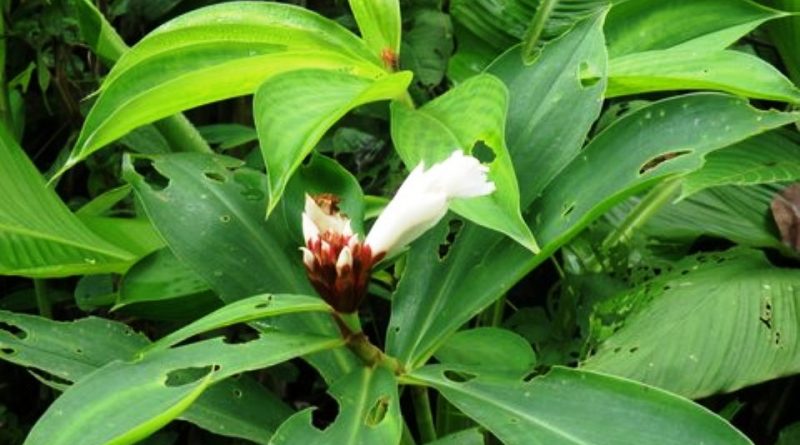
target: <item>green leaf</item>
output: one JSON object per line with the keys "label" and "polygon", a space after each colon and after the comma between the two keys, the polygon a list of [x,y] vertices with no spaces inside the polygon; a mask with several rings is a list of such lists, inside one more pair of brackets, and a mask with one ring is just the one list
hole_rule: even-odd
{"label": "green leaf", "polygon": [[666,205],[642,227],[642,232],[654,238],[690,243],[702,235],[708,235],[728,239],[742,245],[754,247],[770,247],[786,252],[786,247],[781,241],[771,217],[770,204],[779,191],[769,186],[721,186],[701,191],[679,202]]}
{"label": "green leaf", "polygon": [[683,182],[681,197],[682,199],[706,188],[727,185],[749,185],[782,182],[800,179],[800,138],[796,133],[787,131],[774,131],[748,139],[730,147],[709,154],[702,168],[686,176]]}
{"label": "green leaf", "polygon": [[400,52],[401,32],[401,13],[399,0],[349,0],[349,4],[358,25],[362,38],[376,56],[382,59],[387,69],[394,69],[392,61],[396,59]]}
{"label": "green leaf", "polygon": [[612,60],[617,57],[638,52],[679,47],[686,50],[723,50],[767,20],[782,17],[785,13],[761,6],[749,0],[695,0],[691,1],[669,0],[655,2],[650,0],[626,0],[616,2],[608,15],[605,28],[605,33],[608,44],[609,56]]}
{"label": "green leaf", "polygon": [[[598,347],[596,354],[584,362],[584,368],[627,377],[692,398],[699,398],[722,392],[730,392],[743,387],[800,371],[800,348],[797,343],[800,294],[800,271],[772,267],[761,252],[740,249],[721,254],[700,254],[675,264],[674,270],[605,303],[598,313],[598,317],[625,318],[621,321],[608,325],[616,331]],[[630,309],[622,313],[621,307]]]}
{"label": "green leaf", "polygon": [[211,144],[218,144],[221,150],[226,150],[259,140],[256,130],[249,126],[238,124],[212,124],[198,127],[198,132]]}
{"label": "green leaf", "polygon": [[485,441],[484,436],[478,428],[470,429],[450,434],[426,445],[484,445]]}
{"label": "green leaf", "polygon": [[434,86],[440,84],[447,68],[448,60],[454,49],[452,23],[449,15],[438,10],[424,8],[417,11],[412,12],[408,31],[404,33],[400,61],[403,68],[413,71],[417,81],[426,86]]}
{"label": "green leaf", "polygon": [[295,444],[336,444],[346,445],[369,444],[397,444],[400,440],[403,422],[400,412],[399,397],[395,378],[391,371],[382,367],[370,368],[360,367],[331,386],[329,392],[339,403],[339,413],[333,423],[322,430],[312,425],[312,408],[304,410],[290,417],[277,431],[270,442],[271,445]]}
{"label": "green leaf", "polygon": [[490,195],[466,200],[455,200],[450,204],[453,211],[475,223],[506,234],[533,252],[538,252],[538,246],[520,213],[519,191],[512,161],[505,144],[505,125],[508,97],[508,91],[501,81],[490,75],[480,75],[470,79],[416,110],[396,102],[392,104],[392,136],[396,149],[408,168],[412,169],[421,162],[428,166],[446,159],[456,148],[480,158],[483,154],[489,158],[483,162],[489,166],[488,178],[497,186],[495,192]]}
{"label": "green leaf", "polygon": [[800,1],[796,0],[765,0],[764,3],[782,10],[791,12],[796,14],[776,20],[769,24],[768,30],[773,42],[776,46],[790,77],[796,84],[800,84],[800,55],[796,50],[796,42],[800,41],[800,16],[796,15],[800,12]]}
{"label": "green leaf", "polygon": [[312,150],[329,128],[353,108],[370,102],[399,98],[404,94],[412,76],[410,72],[401,72],[373,80],[350,74],[316,69],[296,70],[272,77],[259,87],[254,97],[254,117],[269,178],[269,194],[268,215],[274,210],[289,180],[302,161]]}
{"label": "green leaf", "polygon": [[[209,290],[208,284],[191,269],[177,259],[169,249],[163,248],[145,257],[134,265],[125,275],[120,283],[119,294],[115,307],[116,309],[133,304],[178,299],[186,297],[197,296]],[[181,310],[186,310],[185,306],[181,304]]]}
{"label": "green leaf", "polygon": [[[599,114],[605,83],[604,78],[593,85],[583,85],[579,80],[579,69],[583,64],[597,67],[602,74],[606,65],[602,29],[602,15],[580,22],[572,31],[546,48],[534,64],[525,66],[518,49],[510,51],[492,65],[489,71],[503,80],[509,90],[509,108],[506,137],[520,186],[520,200],[523,208],[528,206],[547,184],[579,151],[592,124]],[[505,236],[470,223],[465,223],[444,257],[440,258],[440,244],[445,244],[450,221],[444,221],[428,235],[421,238],[411,248],[406,269],[393,298],[392,315],[387,336],[387,351],[411,368],[420,365],[431,356],[440,343],[507,290],[532,268],[530,252]]]}
{"label": "green leaf", "polygon": [[[242,167],[242,161],[224,156],[183,153],[163,156],[141,157],[127,157],[122,168],[125,179],[131,183],[147,214],[176,257],[206,281],[222,300],[228,303],[254,295],[266,293],[316,294],[307,280],[298,248],[302,243],[300,217],[290,219],[280,206],[268,220],[263,219],[266,202],[267,179],[263,173]],[[339,332],[329,315],[309,313],[270,320],[287,330],[330,334]],[[339,349],[308,358],[330,381],[351,369],[358,360],[347,350]],[[163,190],[155,189],[137,170],[136,161],[150,165],[169,182]]]}
{"label": "green leaf", "polygon": [[88,0],[70,0],[70,4],[77,19],[82,40],[87,43],[93,52],[104,59],[111,61],[116,61],[128,50],[128,46],[96,7],[92,1]]}
{"label": "green leaf", "polygon": [[533,62],[539,55],[543,46],[567,33],[575,23],[595,14],[600,10],[608,7],[612,1],[608,0],[541,0],[523,38],[522,49],[523,56],[528,63]]}
{"label": "green leaf", "polygon": [[331,308],[319,298],[302,295],[282,294],[275,295],[267,294],[250,297],[236,301],[221,308],[166,336],[154,343],[143,352],[152,353],[169,347],[201,333],[232,325],[290,313],[309,312],[331,312]]}
{"label": "green leaf", "polygon": [[[9,362],[34,369],[33,374],[51,386],[80,380],[100,368],[115,360],[129,360],[138,354],[141,349],[149,344],[149,340],[122,323],[91,317],[69,322],[59,322],[39,317],[2,311],[0,317],[3,328],[0,332],[0,358]],[[230,436],[241,437],[263,443],[282,421],[291,414],[291,410],[278,399],[249,377],[241,376],[234,380],[228,379],[213,386],[182,414],[181,418],[211,431]]]}
{"label": "green leaf", "polygon": [[149,221],[143,218],[102,217],[86,216],[79,216],[80,221],[90,230],[104,240],[126,250],[135,256],[135,261],[163,247],[164,243]]}
{"label": "green leaf", "polygon": [[80,207],[75,213],[78,217],[87,217],[102,216],[111,211],[114,206],[126,198],[131,194],[132,189],[130,185],[126,184],[124,185],[110,189],[96,197],[89,202]]}
{"label": "green leaf", "polygon": [[40,317],[4,311],[0,311],[0,352],[0,358],[13,363],[43,371],[52,376],[69,382],[76,381],[100,367],[114,360],[131,358],[142,348],[149,344],[149,340],[122,323],[91,317],[71,322],[59,322]]}
{"label": "green leaf", "polygon": [[147,355],[141,359],[130,362],[114,361],[73,385],[53,403],[33,427],[26,441],[27,445],[94,444],[129,444],[145,438],[182,413],[212,384],[232,375],[282,362],[297,356],[343,345],[341,339],[273,332],[243,344],[228,344],[219,338]]}
{"label": "green leaf", "polygon": [[505,329],[490,327],[482,327],[457,332],[449,338],[436,350],[435,357],[441,363],[477,370],[512,373],[523,375],[531,371],[536,364],[536,356],[529,342],[514,332]]}
{"label": "green leaf", "polygon": [[797,443],[800,439],[800,422],[795,422],[781,430],[778,440],[776,445],[791,445]]}
{"label": "green leaf", "polygon": [[0,274],[36,277],[55,277],[88,273],[123,272],[136,258],[134,254],[104,240],[85,226],[66,206],[52,189],[48,188],[39,172],[5,128],[0,124],[0,195],[4,196],[0,204]]}
{"label": "green leaf", "polygon": [[796,103],[800,102],[800,91],[774,67],[758,57],[742,52],[729,50],[715,51],[701,51],[677,49],[638,52],[612,59],[610,63],[607,96],[611,97],[657,91],[701,89],[722,91],[748,97]]}
{"label": "green leaf", "polygon": [[[695,94],[663,100],[629,114],[617,121],[596,137],[582,152],[545,190],[531,210],[538,237],[553,246],[560,245],[560,240],[568,238],[617,202],[665,178],[688,173],[701,167],[703,158],[708,153],[760,133],[798,120],[800,114],[757,110],[741,99],[717,94]],[[602,178],[598,178],[597,171],[604,172]]]}
{"label": "green leaf", "polygon": [[358,38],[336,23],[317,14],[295,6],[269,2],[229,2],[192,11],[160,26],[122,56],[111,71],[101,87],[98,98],[89,114],[70,158],[62,171],[137,127],[194,107],[223,99],[252,93],[269,77],[278,73],[311,67],[345,71],[354,75],[372,79],[385,75],[379,61]]}
{"label": "green leaf", "polygon": [[430,366],[416,371],[409,378],[436,388],[453,404],[487,428],[506,445],[637,445],[649,443],[684,445],[690,443],[701,443],[709,445],[744,445],[752,443],[724,420],[704,408],[678,396],[630,381],[605,375],[556,367],[547,374],[528,381],[487,374],[466,374],[441,366]]}

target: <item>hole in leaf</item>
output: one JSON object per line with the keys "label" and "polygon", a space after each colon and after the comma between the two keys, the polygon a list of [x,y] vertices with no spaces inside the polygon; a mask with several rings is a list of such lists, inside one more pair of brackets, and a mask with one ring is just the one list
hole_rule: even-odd
{"label": "hole in leaf", "polygon": [[633,347],[629,349],[630,354],[631,353],[634,353],[638,351],[639,347]]}
{"label": "hole in leaf", "polygon": [[238,398],[242,398],[243,394],[242,390],[241,390],[237,388],[232,391],[234,397],[238,399]]}
{"label": "hole in leaf", "polygon": [[459,383],[464,383],[474,379],[477,377],[476,375],[471,373],[451,370],[446,370],[443,374],[446,379],[452,382]]}
{"label": "hole in leaf", "polygon": [[380,397],[370,409],[367,413],[365,421],[367,425],[372,427],[376,426],[382,422],[385,417],[389,407],[390,397],[385,395]]}
{"label": "hole in leaf", "polygon": [[587,62],[585,61],[580,64],[579,69],[578,76],[582,87],[587,88],[591,87],[595,85],[600,81],[601,77],[599,73],[595,67]]}
{"label": "hole in leaf", "polygon": [[692,150],[680,150],[678,151],[674,151],[661,154],[652,158],[642,165],[642,166],[639,170],[639,174],[642,175],[653,170],[667,162],[675,159],[682,156],[692,153]]}
{"label": "hole in leaf", "polygon": [[178,387],[194,383],[209,375],[210,373],[218,370],[218,365],[210,366],[202,367],[193,367],[174,370],[169,372],[165,381],[165,385],[168,387]]}
{"label": "hole in leaf", "polygon": [[135,170],[142,176],[153,191],[161,191],[168,187],[170,182],[169,178],[165,176],[154,167],[152,159],[140,158],[136,158],[133,158],[133,165]]}
{"label": "hole in leaf", "polygon": [[444,260],[449,253],[451,247],[455,241],[457,236],[464,224],[462,220],[458,219],[451,219],[448,224],[448,232],[443,243],[438,246],[438,255],[440,260]]}
{"label": "hole in leaf", "polygon": [[316,396],[312,403],[318,407],[312,411],[312,425],[321,430],[324,430],[328,427],[335,421],[339,414],[339,405],[337,401],[327,393],[323,393]]}
{"label": "hole in leaf", "polygon": [[45,383],[55,385],[70,386],[73,382],[64,378],[42,370],[29,370],[30,373],[34,375],[37,379]]}
{"label": "hole in leaf", "polygon": [[528,383],[532,381],[538,374],[536,371],[531,371],[522,378],[523,382]]}
{"label": "hole in leaf", "polygon": [[254,308],[257,309],[264,309],[270,306],[270,303],[268,302],[263,302],[265,303],[260,303],[255,305]]}
{"label": "hole in leaf", "polygon": [[6,331],[8,333],[20,339],[25,339],[27,336],[27,332],[15,325],[4,322],[0,322],[0,330]]}
{"label": "hole in leaf", "polygon": [[12,355],[16,353],[16,351],[14,348],[6,347],[2,347],[4,348],[0,348],[0,352],[4,355]]}
{"label": "hole in leaf", "polygon": [[204,176],[208,179],[214,182],[220,183],[224,183],[226,181],[226,177],[223,175],[217,172],[204,172]]}
{"label": "hole in leaf", "polygon": [[567,218],[575,209],[575,204],[573,203],[569,205],[565,205],[564,208],[562,212],[562,216],[563,218]]}
{"label": "hole in leaf", "polygon": [[476,142],[472,148],[471,152],[472,156],[478,159],[481,163],[486,164],[490,164],[496,158],[496,154],[493,149],[481,140]]}

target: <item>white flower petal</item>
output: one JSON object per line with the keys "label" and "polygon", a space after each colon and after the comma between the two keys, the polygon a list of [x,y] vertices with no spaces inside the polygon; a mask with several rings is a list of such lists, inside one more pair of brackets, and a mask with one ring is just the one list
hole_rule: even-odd
{"label": "white flower petal", "polygon": [[303,212],[302,217],[302,227],[304,239],[307,242],[318,237],[320,233],[318,228],[314,221],[309,217],[307,213]]}
{"label": "white flower petal", "polygon": [[304,247],[301,247],[300,250],[302,251],[303,255],[303,261],[306,266],[310,269],[314,268],[315,261],[315,257],[313,253],[308,249]]}
{"label": "white flower petal", "polygon": [[375,222],[365,241],[374,254],[383,253],[391,254],[401,249],[438,223],[446,214],[450,199],[482,196],[492,193],[496,186],[487,178],[488,168],[480,163],[476,158],[466,155],[460,150],[456,150],[445,161],[433,165],[429,170],[425,171],[422,163],[415,167],[398,190],[395,196]]}
{"label": "white flower petal", "polygon": [[341,250],[337,259],[336,266],[337,274],[340,275],[342,274],[342,270],[346,267],[352,267],[353,262],[352,254],[350,248],[346,246]]}

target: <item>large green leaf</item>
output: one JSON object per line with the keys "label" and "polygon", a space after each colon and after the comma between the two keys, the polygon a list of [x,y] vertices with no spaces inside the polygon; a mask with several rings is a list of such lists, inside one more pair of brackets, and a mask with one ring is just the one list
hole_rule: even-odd
{"label": "large green leaf", "polygon": [[304,410],[290,417],[277,431],[270,442],[271,445],[338,444],[345,445],[398,444],[401,436],[403,421],[401,416],[397,383],[391,371],[382,367],[369,368],[360,367],[331,386],[329,391],[339,402],[339,412],[334,422],[322,431],[312,424],[312,408]]}
{"label": "large green leaf", "polygon": [[159,340],[146,349],[147,353],[164,349],[181,342],[195,335],[235,324],[247,322],[289,313],[310,312],[332,312],[331,308],[319,298],[301,295],[283,294],[276,295],[269,294],[255,296],[236,301],[217,310],[174,332]]}
{"label": "large green leaf", "polygon": [[775,68],[763,60],[747,53],[732,50],[702,51],[679,49],[670,49],[639,52],[611,59],[609,70],[608,97],[636,94],[645,92],[694,89],[699,90],[716,90],[749,97],[796,103],[800,102],[800,91]]}
{"label": "large green leaf", "polygon": [[137,262],[124,276],[119,287],[119,293],[115,308],[119,308],[133,304],[158,301],[173,300],[194,296],[209,291],[209,285],[191,269],[177,259],[168,248],[163,248]]}
{"label": "large green leaf", "polygon": [[[116,360],[128,360],[134,357],[141,349],[149,344],[149,340],[126,325],[114,321],[91,317],[69,322],[59,322],[39,317],[9,312],[0,312],[3,329],[0,333],[0,359],[31,368],[33,373],[51,386],[63,387],[65,382],[77,382],[106,364]],[[194,423],[206,429],[225,435],[245,438],[264,444],[281,422],[291,414],[291,410],[276,397],[249,377],[242,376],[220,382],[201,395],[180,418]]]}
{"label": "large green leaf", "polygon": [[[280,207],[265,222],[267,179],[263,173],[242,167],[243,162],[229,157],[186,153],[143,158],[127,158],[123,176],[132,184],[148,215],[177,258],[201,277],[228,303],[249,296],[266,293],[316,294],[306,278],[298,246],[302,245],[299,214],[291,219]],[[271,320],[288,330],[329,334],[339,331],[329,315],[310,313]],[[348,350],[340,349],[309,358],[329,381],[347,372],[357,361]],[[162,190],[155,189],[136,168],[136,159],[150,165],[170,183]],[[301,194],[296,205],[302,207]]]}
{"label": "large green leaf", "polygon": [[172,20],[153,31],[120,58],[102,85],[97,100],[87,118],[74,150],[64,168],[68,168],[100,148],[137,127],[171,115],[183,110],[226,98],[253,93],[264,80],[277,73],[311,67],[340,70],[371,79],[385,75],[380,62],[357,37],[336,23],[303,8],[271,2],[229,2],[196,10]]}
{"label": "large green leaf", "polygon": [[77,19],[82,40],[88,44],[94,53],[106,60],[111,61],[115,61],[128,50],[128,47],[122,39],[116,32],[97,8],[91,0],[70,0],[70,4],[74,10]]}
{"label": "large green leaf", "polygon": [[492,327],[483,327],[459,331],[449,338],[437,349],[435,357],[439,363],[496,372],[516,373],[520,375],[524,375],[531,371],[536,363],[536,357],[531,345],[526,339],[511,331],[504,329]]}
{"label": "large green leaf", "polygon": [[[717,94],[696,94],[659,101],[630,114],[617,121],[595,138],[583,151],[547,188],[532,208],[532,215],[538,236],[554,245],[559,245],[558,239],[565,239],[612,206],[616,202],[665,178],[688,173],[701,167],[705,154],[757,134],[798,120],[800,113],[785,113],[757,110],[741,99]],[[597,171],[605,172],[599,181]]]}
{"label": "large green leaf", "polygon": [[611,60],[623,55],[639,52],[679,47],[688,50],[723,50],[765,21],[784,16],[785,14],[759,5],[749,0],[663,0],[659,1],[645,0],[625,0],[616,2],[607,18],[605,30]]}
{"label": "large green leaf", "polygon": [[599,374],[556,367],[547,374],[527,381],[489,374],[466,374],[439,365],[419,369],[409,377],[420,383],[436,388],[453,404],[487,428],[507,445],[638,445],[642,444],[683,445],[690,443],[701,443],[709,445],[744,445],[752,443],[724,420],[704,408],[678,396],[627,380]]}
{"label": "large green leaf", "polygon": [[273,332],[243,344],[229,344],[218,338],[159,352],[131,362],[115,361],[92,373],[69,388],[48,409],[33,427],[25,443],[29,445],[45,444],[50,445],[68,444],[99,445],[111,443],[132,444],[150,435],[186,410],[210,385],[232,375],[282,362],[297,356],[340,346],[344,340],[335,338]]}
{"label": "large green leaf", "polygon": [[399,0],[349,0],[350,7],[357,22],[362,38],[376,56],[382,59],[387,69],[394,69],[400,49],[402,25]]}
{"label": "large green leaf", "polygon": [[[592,66],[604,73],[605,61],[601,15],[579,23],[572,32],[547,47],[533,65],[524,65],[519,50],[511,51],[495,62],[489,71],[503,80],[510,92],[507,128],[507,141],[520,186],[520,202],[526,208],[546,185],[576,155],[600,109],[605,83],[603,79],[592,85],[583,85],[579,80],[579,70],[582,65]],[[445,243],[449,221],[445,221],[428,235],[417,241],[410,251],[407,268],[394,297],[387,346],[389,352],[410,366],[416,366],[431,356],[439,343],[503,293],[530,269],[531,253],[504,236],[467,222],[456,237],[445,258],[440,258],[440,245]]]}
{"label": "large green leaf", "polygon": [[574,24],[583,19],[594,14],[610,5],[611,0],[540,0],[533,17],[523,38],[522,51],[526,61],[535,61],[545,44],[560,37],[571,29]]}
{"label": "large green leaf", "polygon": [[254,116],[269,179],[268,215],[275,208],[289,180],[301,163],[330,127],[350,110],[365,103],[402,97],[413,75],[409,72],[396,73],[376,80],[368,79],[350,74],[316,69],[296,70],[272,77],[259,87],[254,97]]}
{"label": "large green leaf", "polygon": [[70,211],[53,190],[48,188],[39,172],[5,128],[0,124],[0,193],[3,197],[0,203],[0,273],[36,277],[53,277],[89,273],[122,272],[136,260],[136,255],[106,241],[90,230]]}
{"label": "large green leaf", "polygon": [[706,188],[727,185],[748,185],[780,182],[800,179],[800,136],[790,131],[775,131],[748,139],[728,148],[714,152],[708,155],[702,169],[688,175],[683,182],[681,198],[684,198]]}
{"label": "large green leaf", "polygon": [[501,81],[489,75],[481,75],[472,78],[422,107],[415,110],[396,102],[392,104],[392,137],[396,149],[408,168],[412,169],[420,163],[429,166],[446,158],[456,149],[462,149],[465,153],[480,157],[479,144],[492,152],[490,158],[484,162],[489,168],[488,178],[496,185],[496,190],[490,195],[451,203],[451,209],[472,222],[502,232],[534,252],[538,251],[538,246],[520,213],[519,191],[512,161],[505,144],[505,126],[508,96],[508,91]]}
{"label": "large green leaf", "polygon": [[750,385],[800,371],[800,344],[797,340],[800,323],[800,271],[773,267],[759,251],[734,250],[723,254],[700,254],[675,264],[674,270],[604,303],[597,315],[599,322],[607,317],[613,322],[605,322],[616,331],[600,344],[595,355],[586,360],[582,367],[635,379],[692,398],[698,398],[721,392],[728,392]]}

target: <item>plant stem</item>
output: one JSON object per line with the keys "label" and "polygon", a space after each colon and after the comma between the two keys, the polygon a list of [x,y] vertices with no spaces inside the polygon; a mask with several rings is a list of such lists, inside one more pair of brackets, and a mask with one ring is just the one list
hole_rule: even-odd
{"label": "plant stem", "polygon": [[671,200],[677,190],[680,186],[682,182],[680,178],[672,178],[664,181],[653,188],[635,207],[626,217],[617,229],[610,233],[602,243],[602,250],[608,250],[614,247],[621,242],[629,239],[634,230],[640,227],[656,213],[667,203]]}
{"label": "plant stem", "polygon": [[52,319],[52,306],[47,295],[47,291],[46,284],[45,280],[41,279],[33,279],[36,300],[37,306],[39,310],[40,315],[45,318]]}
{"label": "plant stem", "polygon": [[186,152],[209,153],[213,152],[208,144],[193,125],[184,115],[179,113],[155,122],[154,125],[166,140],[173,152]]}
{"label": "plant stem", "polygon": [[435,441],[437,437],[427,388],[425,387],[412,387],[410,389],[419,432],[422,443],[426,443]]}
{"label": "plant stem", "polygon": [[401,438],[401,445],[416,445],[416,443],[407,424],[404,420],[403,425],[403,430]]}

